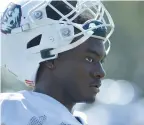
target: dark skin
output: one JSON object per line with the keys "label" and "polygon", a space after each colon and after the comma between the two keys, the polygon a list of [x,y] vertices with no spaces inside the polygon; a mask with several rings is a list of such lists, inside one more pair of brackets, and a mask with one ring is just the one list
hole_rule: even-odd
{"label": "dark skin", "polygon": [[106,55],[104,45],[102,41],[95,38],[89,38],[88,40],[79,46],[69,51],[63,53],[59,55],[59,58],[54,61],[54,67],[52,67],[52,63],[51,61],[43,62],[41,65],[40,71],[40,75],[35,88],[35,91],[38,92],[46,94],[52,97],[63,104],[71,112],[73,107],[76,103],[83,102],[91,103],[95,101],[95,97],[97,93],[96,88],[91,86],[93,82],[97,83],[100,83],[102,78],[105,76],[105,72],[102,66],[102,61]]}

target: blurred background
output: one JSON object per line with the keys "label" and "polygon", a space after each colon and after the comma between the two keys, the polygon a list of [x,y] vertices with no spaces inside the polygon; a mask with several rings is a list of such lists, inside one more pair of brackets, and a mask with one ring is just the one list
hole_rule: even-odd
{"label": "blurred background", "polygon": [[[104,66],[107,74],[105,78],[102,82],[101,90],[96,98],[96,102],[93,104],[77,104],[75,107],[77,110],[82,111],[87,114],[89,125],[144,125],[144,81],[143,83],[144,75],[144,1],[103,1],[104,4],[110,13],[115,23],[115,31],[111,38],[111,50],[108,56],[105,61]],[[16,78],[5,69],[1,67],[1,92],[12,92],[21,90],[25,89],[29,90],[32,88],[27,88],[24,84],[19,81],[15,79]],[[3,12],[3,8],[5,7],[8,0],[4,0],[6,1],[0,2],[0,12]]]}

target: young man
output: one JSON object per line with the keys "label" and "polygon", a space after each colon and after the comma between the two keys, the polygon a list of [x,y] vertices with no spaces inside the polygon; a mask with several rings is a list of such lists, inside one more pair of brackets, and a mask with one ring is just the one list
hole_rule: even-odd
{"label": "young man", "polygon": [[[0,99],[2,117],[1,115],[1,124],[8,125],[81,125],[86,123],[79,117],[74,117],[73,115],[72,109],[75,104],[80,102],[91,103],[95,101],[95,97],[98,92],[101,85],[101,80],[105,75],[102,63],[108,52],[110,47],[110,42],[108,39],[111,35],[114,29],[114,25],[110,15],[103,5],[100,1],[53,1],[49,0],[45,1],[34,1],[31,0],[27,1],[22,1],[18,3],[11,3],[3,14],[1,27],[2,37],[2,52],[3,56],[2,61],[5,67],[19,79],[28,85],[34,87],[33,91],[22,91],[15,93],[2,93]],[[108,43],[108,49],[105,48],[105,43]]]}

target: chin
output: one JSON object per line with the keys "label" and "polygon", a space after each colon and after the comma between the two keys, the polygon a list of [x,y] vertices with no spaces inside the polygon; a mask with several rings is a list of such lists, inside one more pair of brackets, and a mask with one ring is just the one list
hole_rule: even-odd
{"label": "chin", "polygon": [[90,97],[92,98],[87,98],[79,99],[75,99],[75,101],[73,102],[78,103],[84,103],[91,104],[95,102],[95,97]]}
{"label": "chin", "polygon": [[80,96],[78,98],[78,96],[74,98],[73,99],[74,102],[77,103],[86,103],[91,104],[95,102],[96,100],[96,95],[92,95],[88,94],[90,95],[86,95]]}
{"label": "chin", "polygon": [[89,98],[84,98],[80,101],[78,102],[82,103],[80,102],[90,104],[94,103],[96,99],[94,98],[96,97],[93,97]]}
{"label": "chin", "polygon": [[91,104],[95,102],[95,97],[91,98],[88,99],[84,101],[87,102],[85,103]]}

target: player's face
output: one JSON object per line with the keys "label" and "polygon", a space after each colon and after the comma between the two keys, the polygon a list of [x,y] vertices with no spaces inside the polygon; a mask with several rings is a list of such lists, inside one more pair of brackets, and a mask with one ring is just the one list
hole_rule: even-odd
{"label": "player's face", "polygon": [[69,95],[71,99],[73,99],[74,102],[88,102],[90,103],[95,101],[95,97],[96,95],[99,91],[99,87],[101,83],[101,78],[102,78],[106,75],[102,66],[102,62],[105,56],[105,49],[103,44],[102,41],[94,38],[91,38],[84,43],[76,48],[65,53],[61,55],[59,61],[58,66],[56,69],[56,74],[55,74],[57,77],[63,84],[62,83],[65,93],[65,94]]}

